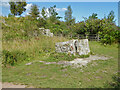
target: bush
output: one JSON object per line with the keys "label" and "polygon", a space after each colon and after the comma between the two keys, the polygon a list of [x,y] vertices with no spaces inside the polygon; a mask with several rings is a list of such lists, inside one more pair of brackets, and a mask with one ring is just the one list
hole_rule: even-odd
{"label": "bush", "polygon": [[11,51],[3,50],[2,55],[3,53],[3,59],[2,64],[5,66],[8,64],[13,66],[15,63],[27,60],[29,59],[27,54],[25,52],[15,51]]}
{"label": "bush", "polygon": [[105,32],[101,32],[99,33],[100,35],[100,39],[101,37],[100,42],[103,44],[110,44],[111,46],[111,44],[119,41],[119,37],[117,33],[119,33],[119,31],[115,30],[117,31],[108,31],[107,33],[107,29]]}
{"label": "bush", "polygon": [[120,88],[120,75],[115,75],[111,78],[113,78],[114,82],[110,83],[111,86],[115,88]]}
{"label": "bush", "polygon": [[[32,20],[28,17],[18,17],[20,18],[12,17],[8,17],[10,18],[5,18],[6,24],[10,26],[7,26],[3,24],[2,23],[3,35],[3,40],[12,40],[18,38],[16,39],[20,38],[18,39],[25,39],[23,38],[28,39],[34,36],[40,36],[41,34],[41,33],[38,26],[37,27],[38,21],[36,20]],[[13,23],[15,24],[12,24]]]}
{"label": "bush", "polygon": [[44,18],[40,18],[39,17],[37,26],[40,27],[44,27],[44,29],[47,23],[46,20],[42,19]]}
{"label": "bush", "polygon": [[119,30],[118,32],[118,29],[116,25],[112,23],[108,23],[107,20],[103,20],[102,23],[103,24],[102,27],[102,31],[99,31],[100,37],[101,38],[100,42],[103,44],[110,44],[111,46],[111,44],[116,42],[117,41],[118,43],[119,37],[120,36],[118,36],[120,32]]}

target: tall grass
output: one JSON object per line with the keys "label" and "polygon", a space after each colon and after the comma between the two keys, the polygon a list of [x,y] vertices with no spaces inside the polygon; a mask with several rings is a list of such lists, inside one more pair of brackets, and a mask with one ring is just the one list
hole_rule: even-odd
{"label": "tall grass", "polygon": [[50,48],[51,48],[53,51],[55,47],[55,43],[58,42],[67,41],[65,40],[68,40],[63,37],[58,37],[54,36],[54,37],[41,36],[39,37],[34,37],[28,40],[24,40],[18,39],[11,41],[5,41],[1,42],[3,43],[3,49],[5,49],[11,51],[16,50],[29,51],[27,52],[32,51],[36,48],[40,50],[44,49],[46,46],[46,50]]}
{"label": "tall grass", "polygon": [[[12,41],[3,41],[3,50],[5,50],[9,52],[10,54],[9,58],[10,57],[12,56],[16,56],[16,58],[19,57],[17,53],[15,54],[17,55],[13,55],[13,53],[17,52],[21,53],[25,53],[30,57],[25,57],[30,59],[24,59],[27,60],[31,60],[31,59],[33,60],[40,59],[44,58],[45,59],[44,57],[49,57],[46,55],[49,55],[47,54],[55,51],[55,43],[58,42],[67,41],[65,40],[68,40],[63,37],[58,37],[54,36],[54,37],[41,36],[39,37],[34,37],[28,40],[16,39],[15,39]],[[4,57],[9,57],[7,56],[7,53],[2,53],[6,56]],[[5,61],[7,60],[2,60]],[[24,60],[19,60],[22,61]],[[19,55],[21,55],[20,53]]]}

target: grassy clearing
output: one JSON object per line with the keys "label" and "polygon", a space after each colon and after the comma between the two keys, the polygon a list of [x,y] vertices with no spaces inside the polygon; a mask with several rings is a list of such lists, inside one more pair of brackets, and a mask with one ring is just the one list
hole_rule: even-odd
{"label": "grassy clearing", "polygon": [[[43,60],[47,59],[47,53],[48,55],[49,51],[41,51],[43,52],[40,54],[37,52],[40,50],[45,50],[42,48],[46,48],[47,47],[47,50],[49,50],[48,48],[53,47],[54,47],[54,43],[58,41],[65,41],[65,39],[63,38],[47,38],[47,37],[37,40],[33,39],[33,41],[19,41],[19,40],[11,42],[3,42],[3,49],[9,50],[11,51],[18,50],[25,51],[30,55],[34,56],[34,58],[29,61],[26,61],[19,64],[15,66],[6,68],[3,68],[2,74],[2,78],[3,82],[11,82],[20,83],[33,86],[37,88],[95,88],[93,87],[102,88],[107,86],[105,85],[109,83],[108,82],[112,81],[112,75],[118,71],[118,47],[115,43],[115,45],[107,46],[100,45],[100,43],[96,42],[89,42],[91,51],[96,54],[104,55],[109,56],[114,58],[108,60],[104,60],[94,61],[88,64],[87,67],[77,68],[73,68],[69,66],[68,67],[64,67],[61,65],[54,65],[56,64],[46,65],[45,64],[38,62],[34,63],[29,66],[24,65],[28,62],[36,60]],[[45,47],[45,41],[42,40],[44,39],[49,42],[47,43]],[[52,48],[51,52],[52,51],[54,51],[54,48]],[[49,41],[51,41],[52,39],[53,43]],[[49,44],[51,46],[47,46]]]}
{"label": "grassy clearing", "polygon": [[89,41],[91,51],[96,54],[107,56],[112,57],[116,59],[118,59],[118,44],[108,45],[105,46],[101,44],[94,41],[90,42]]}

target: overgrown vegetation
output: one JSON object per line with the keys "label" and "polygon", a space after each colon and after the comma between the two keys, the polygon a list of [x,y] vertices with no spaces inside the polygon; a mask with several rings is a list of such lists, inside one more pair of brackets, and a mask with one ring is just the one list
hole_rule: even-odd
{"label": "overgrown vegetation", "polygon": [[[58,13],[56,11],[56,5],[55,5],[52,7],[48,8],[48,10],[46,13],[46,9],[47,8],[43,7],[41,12],[41,16],[38,14],[40,14],[37,5],[33,5],[31,8],[31,10],[30,15],[23,17],[21,17],[17,18],[13,16],[11,16],[8,18],[3,17],[10,26],[11,23],[9,22],[15,22],[17,23],[13,26],[12,24],[12,27],[8,27],[3,25],[2,29],[5,30],[7,29],[7,32],[4,34],[6,39],[14,38],[16,37],[23,38],[27,38],[31,36],[36,36],[40,35],[40,30],[39,32],[38,28],[42,28],[50,29],[52,33],[53,32],[55,36],[62,36],[67,37],[74,38],[77,36],[83,35],[83,36],[95,34],[99,34],[100,38],[101,38],[100,41],[102,44],[107,44],[118,43],[120,39],[120,33],[119,28],[115,23],[115,18],[114,11],[112,11],[106,16],[101,19],[98,18],[96,13],[94,13],[87,18],[86,17],[82,17],[84,18],[84,21],[81,21],[77,23],[75,23],[75,19],[72,15],[72,11],[73,13],[71,6],[68,6],[68,7],[65,13],[65,21],[60,21],[59,19],[64,17],[60,17]],[[8,35],[7,33],[9,32],[10,34]]]}
{"label": "overgrown vegetation", "polygon": [[[32,60],[32,59],[36,60],[39,59],[44,60],[42,59],[48,58],[48,55],[53,52],[55,51],[55,43],[58,42],[64,41],[68,40],[63,37],[53,37],[41,36],[39,37],[34,37],[30,39],[21,39],[9,40],[5,41],[7,40],[3,40],[3,51],[5,50],[6,50],[8,51],[2,53],[4,54],[2,55],[7,55],[5,54],[10,53],[10,56],[9,57],[12,55],[13,56],[12,52],[13,53],[16,55],[18,51],[18,55],[17,54],[16,58],[18,57],[18,61],[17,59],[18,63],[20,61],[24,61],[24,59],[23,58],[19,58],[22,52],[23,53],[27,53],[22,55],[24,56],[21,56],[26,58],[25,61],[28,60]],[[5,60],[5,57],[3,61],[4,62],[4,61],[8,61],[10,60]],[[12,63],[3,63],[6,64],[10,64]],[[28,55],[28,57],[25,56]],[[11,61],[12,59],[12,58],[10,59]],[[6,58],[8,59],[10,58],[8,58]],[[16,61],[15,63],[17,63]]]}
{"label": "overgrown vegetation", "polygon": [[[90,16],[87,18],[84,17],[84,21],[79,22],[75,24],[75,19],[72,15],[72,7],[68,6],[67,10],[65,13],[65,21],[61,21],[58,19],[63,18],[55,11],[56,5],[53,6],[48,9],[49,17],[46,13],[46,9],[44,6],[41,13],[42,16],[39,16],[39,11],[38,7],[35,5],[32,7],[30,15],[23,17],[16,17],[13,15],[21,15],[24,10],[17,12],[13,13],[12,8],[11,11],[12,15],[10,14],[6,17],[1,17],[1,19],[5,20],[6,24],[2,23],[2,29],[3,35],[2,39],[3,49],[2,55],[3,53],[3,59],[2,64],[7,67],[3,67],[3,82],[17,82],[25,84],[33,85],[34,87],[45,88],[67,88],[65,87],[72,88],[77,88],[81,87],[85,88],[88,87],[92,88],[96,87],[107,87],[107,85],[105,86],[103,85],[108,81],[112,81],[112,77],[115,72],[117,72],[118,66],[117,67],[118,52],[118,48],[117,43],[119,42],[120,38],[120,33],[119,28],[115,23],[114,17],[114,13],[112,10],[108,16],[101,19],[98,18],[96,13],[94,13]],[[100,38],[100,42],[105,45],[102,45],[98,42],[89,42],[90,46],[90,50],[93,52],[88,55],[79,56],[79,55],[75,56],[70,54],[60,53],[56,53],[55,50],[55,43],[57,42],[61,42],[76,38],[76,36],[82,35],[80,34],[84,35],[99,34],[101,39]],[[93,64],[90,63],[87,67],[79,68],[64,67],[61,65],[46,65],[42,63],[33,63],[35,64],[29,66],[25,66],[26,63],[36,61],[41,61],[56,62],[61,61],[63,60],[68,61],[72,60],[76,58],[83,58],[88,57],[93,53],[110,57],[112,57],[113,58],[105,61],[97,61],[93,62]],[[54,36],[52,37],[43,36],[40,31],[39,28],[43,28],[50,29],[54,34]],[[119,87],[119,84],[116,80],[112,87]],[[14,68],[5,68],[10,66],[10,65],[16,67]],[[15,3],[11,3],[11,5],[13,4]],[[25,7],[25,2],[24,5]]]}
{"label": "overgrown vegetation", "polygon": [[19,63],[23,61],[30,60],[30,59],[26,53],[27,52],[14,51],[11,52],[6,50],[3,50],[3,56],[2,54],[3,58],[3,62],[2,62],[5,67],[7,64],[12,65],[12,66],[18,62],[19,62]]}

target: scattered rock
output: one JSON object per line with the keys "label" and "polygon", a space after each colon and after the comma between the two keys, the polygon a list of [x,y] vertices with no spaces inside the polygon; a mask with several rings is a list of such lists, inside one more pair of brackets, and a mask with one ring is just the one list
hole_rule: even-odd
{"label": "scattered rock", "polygon": [[25,74],[28,76],[29,76],[32,74],[30,73]]}
{"label": "scattered rock", "polygon": [[51,33],[49,29],[39,28],[39,30],[41,30],[43,35],[50,36],[48,37],[53,37],[53,33]]}
{"label": "scattered rock", "polygon": [[63,70],[60,70],[64,72],[68,70],[66,69],[62,69]]}
{"label": "scattered rock", "polygon": [[[105,60],[110,59],[110,58],[102,56],[96,55],[90,55],[90,57],[86,58],[77,58],[71,61],[66,61],[52,62],[40,61],[38,61],[43,63],[46,64],[56,64],[61,65],[61,63],[64,67],[68,66],[79,67],[85,66],[90,62],[94,60]],[[33,63],[31,62],[26,64],[24,65],[30,65]],[[94,63],[94,65],[98,65],[96,64]]]}
{"label": "scattered rock", "polygon": [[26,64],[24,65],[31,65],[33,63],[31,62]]}
{"label": "scattered rock", "polygon": [[41,62],[45,62],[43,61],[38,61]]}
{"label": "scattered rock", "polygon": [[100,76],[97,76],[94,78],[98,79],[102,79],[104,77]]}
{"label": "scattered rock", "polygon": [[39,77],[43,78],[48,77],[45,75]]}

